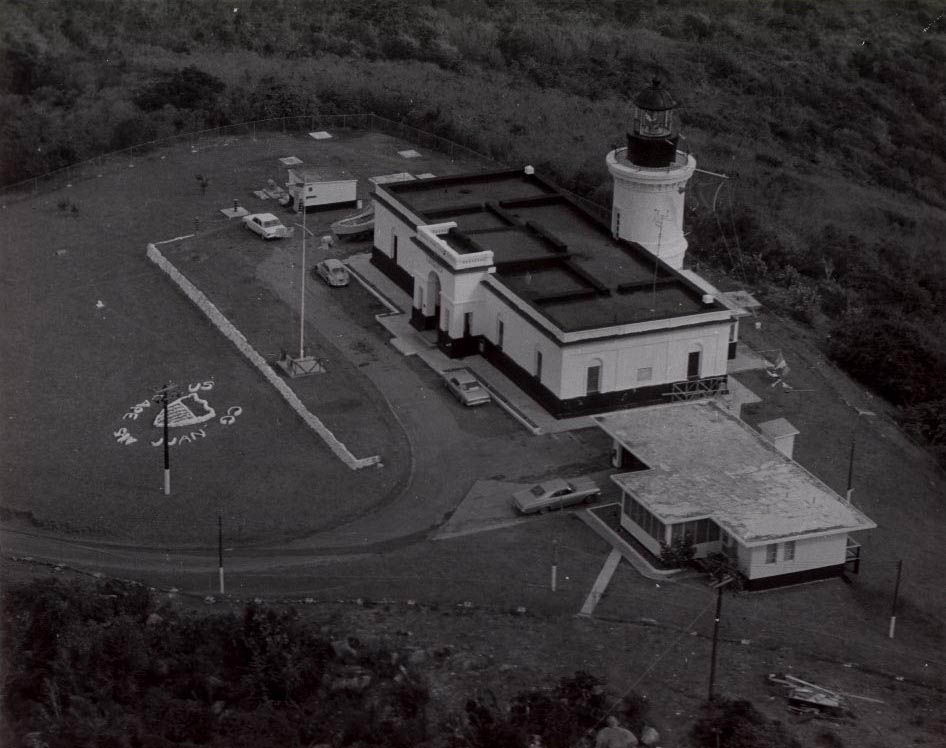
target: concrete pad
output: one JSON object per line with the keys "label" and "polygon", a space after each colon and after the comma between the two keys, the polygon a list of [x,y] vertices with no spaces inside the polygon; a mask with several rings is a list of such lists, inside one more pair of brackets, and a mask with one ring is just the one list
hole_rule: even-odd
{"label": "concrete pad", "polygon": [[252,194],[259,199],[264,200],[270,199],[270,197],[265,191],[261,190],[255,190]]}
{"label": "concrete pad", "polygon": [[529,518],[517,515],[511,505],[511,494],[525,486],[521,484],[490,480],[477,480],[456,508],[448,521],[430,538],[437,540],[506,527],[528,521]]}
{"label": "concrete pad", "polygon": [[407,149],[409,150],[398,151],[398,155],[402,156],[404,158],[420,158],[421,154],[417,151],[413,149]]}
{"label": "concrete pad", "polygon": [[737,417],[741,418],[741,410],[744,405],[753,403],[760,402],[761,398],[731,375],[727,381],[730,397],[722,399],[722,405]]}
{"label": "concrete pad", "polygon": [[242,207],[235,208],[229,208],[221,209],[220,212],[228,218],[236,218],[245,216],[249,215],[249,211]]}
{"label": "concrete pad", "polygon": [[316,140],[320,140],[331,139],[333,136],[329,132],[325,131],[317,131],[315,132],[310,132],[309,136]]}
{"label": "concrete pad", "polygon": [[436,175],[432,173],[426,172],[428,173],[424,173],[418,174],[416,175],[418,179],[426,179],[435,178]]}
{"label": "concrete pad", "polygon": [[294,156],[289,156],[278,159],[280,162],[286,166],[295,166],[303,163],[302,160]]}
{"label": "concrete pad", "polygon": [[773,363],[761,355],[757,353],[743,343],[738,343],[735,358],[729,361],[727,365],[727,373],[733,373],[750,370],[754,370],[774,367]]}

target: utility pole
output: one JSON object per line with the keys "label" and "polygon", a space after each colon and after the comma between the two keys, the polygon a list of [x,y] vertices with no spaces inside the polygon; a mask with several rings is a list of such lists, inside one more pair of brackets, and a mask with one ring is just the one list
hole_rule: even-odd
{"label": "utility pole", "polygon": [[223,554],[222,531],[222,516],[218,513],[218,563],[219,585],[219,591],[222,596],[225,592],[224,581]]}
{"label": "utility pole", "polygon": [[306,227],[305,184],[303,188],[302,211],[302,223],[296,225],[302,229],[302,237],[301,252],[302,256],[301,265],[301,293],[300,316],[299,347],[299,360],[305,359],[304,342],[305,312],[305,296],[307,275],[306,260],[306,235],[312,233]]}
{"label": "utility pole", "polygon": [[722,595],[724,587],[733,581],[732,577],[726,577],[715,585],[717,592],[716,610],[715,614],[711,656],[711,661],[708,694],[708,700],[712,701],[715,697],[714,691],[715,687],[716,670],[718,643],[718,638],[721,618],[722,604]]}
{"label": "utility pole", "polygon": [[305,305],[306,277],[306,238],[307,230],[305,225],[307,211],[305,201],[303,201],[302,232],[302,241],[301,252],[302,256],[301,267],[301,283],[300,328],[300,346],[299,359],[305,358],[304,345]]}
{"label": "utility pole", "polygon": [[854,465],[855,458],[856,438],[857,432],[861,417],[873,417],[877,414],[871,411],[859,408],[854,408],[857,414],[857,418],[852,433],[847,480],[846,501],[849,505],[852,499],[853,489]]}
{"label": "utility pole", "polygon": [[850,449],[846,494],[846,501],[849,505],[851,502],[853,491],[853,478],[854,462],[856,443],[856,425],[855,429],[852,433],[852,437]]}
{"label": "utility pole", "polygon": [[553,549],[551,571],[551,591],[555,592],[557,588],[557,577],[558,555],[558,541],[557,537],[553,541]]}
{"label": "utility pole", "polygon": [[164,387],[160,388],[152,398],[153,401],[161,403],[163,408],[163,435],[164,459],[164,495],[170,496],[170,468],[169,445],[169,426],[168,405],[169,399],[175,399],[181,396],[181,393],[175,390],[173,383],[167,383]]}
{"label": "utility pole", "polygon": [[897,614],[899,587],[900,587],[902,567],[902,560],[898,560],[897,573],[893,598],[891,615],[888,634],[888,638],[893,639],[894,637]]}

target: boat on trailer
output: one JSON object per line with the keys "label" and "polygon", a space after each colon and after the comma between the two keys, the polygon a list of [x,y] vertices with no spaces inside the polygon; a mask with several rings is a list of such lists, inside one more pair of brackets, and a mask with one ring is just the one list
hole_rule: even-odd
{"label": "boat on trailer", "polygon": [[374,221],[373,206],[366,209],[341,219],[331,224],[331,228],[336,237],[343,238],[352,238],[373,231]]}

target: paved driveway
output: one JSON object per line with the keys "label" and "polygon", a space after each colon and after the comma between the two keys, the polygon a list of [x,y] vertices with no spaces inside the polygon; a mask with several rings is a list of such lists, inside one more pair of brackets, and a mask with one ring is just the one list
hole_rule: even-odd
{"label": "paved driveway", "polygon": [[[410,445],[409,476],[403,489],[388,501],[352,523],[301,542],[322,546],[367,544],[413,535],[436,528],[466,495],[477,480],[499,476],[512,481],[556,474],[561,467],[572,472],[587,464],[587,472],[606,466],[604,442],[587,433],[580,436],[565,434],[535,437],[495,404],[472,409],[461,406],[446,392],[440,376],[416,357],[406,357],[389,343],[390,334],[376,321],[370,295],[358,283],[336,290],[314,280],[307,285],[306,322],[357,366],[358,373],[372,382],[404,430]],[[289,305],[298,308],[298,250],[286,242],[274,249],[256,268],[259,282]],[[322,257],[315,253],[306,263],[313,264]]]}

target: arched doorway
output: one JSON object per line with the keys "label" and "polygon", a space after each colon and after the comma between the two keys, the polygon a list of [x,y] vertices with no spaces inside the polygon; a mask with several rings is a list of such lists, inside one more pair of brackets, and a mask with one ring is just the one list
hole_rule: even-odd
{"label": "arched doorway", "polygon": [[440,317],[441,286],[439,277],[435,271],[430,271],[427,278],[426,291],[424,295],[423,310],[425,321],[425,329],[432,329],[436,328]]}

